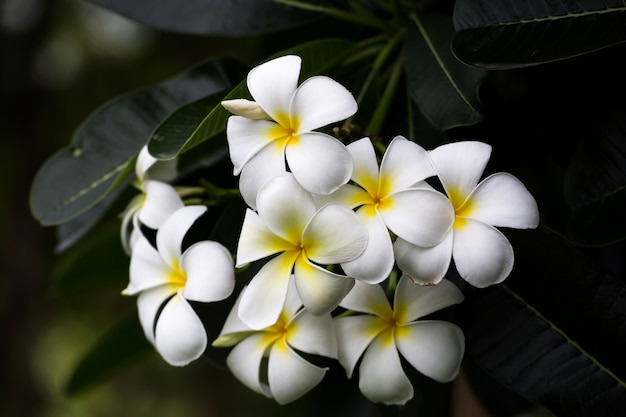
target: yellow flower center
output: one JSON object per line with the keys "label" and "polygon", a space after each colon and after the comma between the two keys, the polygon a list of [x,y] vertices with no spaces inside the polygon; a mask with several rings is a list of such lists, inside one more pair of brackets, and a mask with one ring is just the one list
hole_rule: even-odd
{"label": "yellow flower center", "polygon": [[179,289],[184,288],[187,280],[187,276],[185,272],[181,270],[180,266],[178,261],[175,261],[172,266],[172,270],[169,273],[167,278],[168,282],[178,290]]}
{"label": "yellow flower center", "polygon": [[455,218],[454,222],[453,227],[458,229],[464,227],[467,223],[467,218],[470,217],[474,209],[472,199],[466,199],[465,195],[457,190],[453,189],[447,190],[449,199],[453,206],[455,211]]}
{"label": "yellow flower center", "polygon": [[282,339],[282,343],[277,343],[276,346],[280,348],[281,347],[286,347],[286,341],[288,340],[291,329],[290,328],[288,318],[283,310],[275,324],[263,330],[263,344],[266,344],[267,348],[266,355],[269,354],[269,350],[272,345],[276,342]]}

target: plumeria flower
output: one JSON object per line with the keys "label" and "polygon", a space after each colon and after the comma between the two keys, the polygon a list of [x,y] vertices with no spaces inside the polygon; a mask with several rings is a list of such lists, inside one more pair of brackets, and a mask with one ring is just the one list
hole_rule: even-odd
{"label": "plumeria flower", "polygon": [[292,174],[288,173],[271,180],[261,189],[257,200],[258,214],[250,209],[246,212],[237,251],[237,267],[278,253],[267,262],[252,279],[242,299],[238,309],[240,319],[250,328],[263,329],[276,322],[283,307],[292,273],[299,296],[307,310],[315,315],[328,313],[335,308],[354,283],[352,278],[334,273],[324,267],[352,260],[363,252],[367,243],[367,232],[353,211],[346,207],[334,204],[328,204],[318,210],[312,196],[299,185]]}
{"label": "plumeria flower", "polygon": [[183,203],[175,189],[167,183],[177,175],[176,160],[159,161],[149,154],[145,145],[138,154],[135,166],[136,181],[135,185],[142,193],[133,198],[124,211],[122,216],[121,233],[122,244],[127,254],[131,254],[131,247],[138,237],[139,223],[143,224],[152,229],[156,229],[175,211],[183,207]]}
{"label": "plumeria flower", "polygon": [[[298,354],[295,350],[311,354],[337,359],[337,345],[333,321],[330,314],[315,316],[303,308],[292,280],[287,293],[285,304],[276,323],[263,329],[255,330],[248,327],[239,320],[237,312],[241,298],[241,294],[229,315],[219,336],[213,343],[213,347],[226,347],[235,346],[229,354],[226,361],[228,367],[239,380],[251,389],[270,398],[274,398],[280,404],[288,403],[302,396],[318,384],[323,378],[328,368],[321,368],[311,363]],[[267,359],[267,368],[261,366],[263,359]]]}
{"label": "plumeria flower", "polygon": [[182,366],[198,358],[205,350],[207,343],[207,336],[203,325],[188,301],[211,302],[226,299],[234,289],[234,269],[231,255],[227,249],[219,243],[211,241],[200,241],[182,251],[183,238],[191,226],[206,210],[206,206],[188,206],[178,210],[169,217],[158,230],[156,237],[156,249],[141,235],[133,247],[130,265],[130,281],[128,287],[122,293],[126,295],[138,295],[139,318],[146,336],[165,360],[174,366]]}
{"label": "plumeria flower", "polygon": [[427,247],[437,245],[451,228],[454,218],[454,212],[447,198],[427,185],[423,180],[435,174],[425,149],[401,136],[397,136],[390,144],[382,159],[379,169],[374,148],[370,140],[366,137],[347,146],[353,159],[354,169],[351,179],[355,184],[346,184],[330,196],[318,197],[318,203],[331,201],[344,204],[352,208],[358,207],[357,214],[369,231],[369,240],[367,248],[361,257],[342,265],[348,275],[362,277],[370,283],[380,282],[388,277],[394,264],[393,244],[388,230],[414,244]]}
{"label": "plumeria flower", "polygon": [[339,349],[339,361],[350,379],[358,361],[362,357],[359,369],[359,389],[370,401],[388,404],[404,404],[413,397],[413,388],[402,367],[400,356],[421,373],[439,382],[453,381],[459,371],[465,345],[462,330],[452,323],[435,320],[417,320],[424,316],[462,301],[463,295],[451,282],[443,280],[438,286],[419,286],[404,276],[398,282],[392,308],[381,286],[358,282],[342,302],[341,306],[353,311],[365,314],[335,318]]}
{"label": "plumeria flower", "polygon": [[241,99],[224,101],[223,106],[236,115],[229,118],[227,126],[227,136],[230,154],[234,167],[234,175],[240,175],[240,187],[242,195],[250,207],[256,208],[256,196],[261,186],[270,179],[286,172],[287,164],[296,179],[304,188],[313,193],[328,194],[347,182],[352,172],[352,161],[350,155],[341,142],[331,136],[314,130],[344,119],[354,114],[357,109],[357,103],[349,91],[337,82],[325,76],[310,77],[298,86],[301,61],[300,57],[291,55],[277,58],[253,68],[247,76],[247,86],[255,102]]}
{"label": "plumeria flower", "polygon": [[394,247],[398,266],[416,282],[428,284],[437,283],[446,274],[452,257],[461,277],[476,287],[485,287],[502,282],[511,272],[514,261],[513,249],[509,241],[496,227],[506,227],[522,229],[537,227],[539,220],[538,208],[533,197],[518,179],[507,173],[496,173],[479,182],[490,156],[491,146],[482,142],[466,141],[441,146],[430,152],[430,157],[455,213],[455,220],[452,228],[441,243],[433,247],[427,248],[416,246],[402,239],[397,240]]}

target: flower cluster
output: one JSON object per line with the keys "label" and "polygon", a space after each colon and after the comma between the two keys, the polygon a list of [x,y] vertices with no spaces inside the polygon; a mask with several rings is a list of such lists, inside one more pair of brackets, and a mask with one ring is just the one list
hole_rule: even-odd
{"label": "flower cluster", "polygon": [[[437,381],[451,381],[457,376],[464,351],[464,336],[454,323],[420,318],[463,301],[462,292],[445,277],[453,259],[459,275],[476,288],[503,282],[513,268],[513,250],[507,239],[496,227],[535,228],[539,222],[536,202],[518,179],[506,173],[496,173],[480,181],[491,153],[490,145],[473,141],[446,144],[430,151],[399,135],[390,142],[380,161],[371,140],[367,137],[345,144],[330,135],[316,130],[356,114],[357,103],[346,88],[326,76],[314,76],[298,84],[301,61],[298,56],[284,56],[257,66],[248,73],[247,85],[253,100],[237,99],[221,103],[231,112],[226,131],[230,157],[239,180],[239,191],[248,207],[242,222],[234,267],[231,254],[219,242],[205,241],[185,244],[184,237],[206,210],[204,206],[186,205],[173,187],[147,174],[160,164],[142,152],[136,165],[141,195],[130,206],[123,223],[123,240],[131,255],[130,282],[124,294],[137,295],[140,319],[146,335],[167,362],[181,366],[199,357],[209,344],[205,330],[189,301],[209,302],[227,299],[235,288],[235,269],[258,262],[258,271],[243,288],[212,347],[231,347],[226,366],[249,388],[283,404],[301,397],[321,381],[327,369],[310,362],[313,355],[337,360],[350,378],[359,362],[359,389],[370,401],[401,405],[413,397],[413,388],[403,369],[404,362]],[[140,231],[146,227],[157,231],[153,242]]]}

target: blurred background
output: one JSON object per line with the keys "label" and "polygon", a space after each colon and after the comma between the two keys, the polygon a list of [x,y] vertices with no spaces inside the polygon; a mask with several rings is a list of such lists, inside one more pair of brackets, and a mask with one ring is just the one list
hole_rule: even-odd
{"label": "blurred background", "polygon": [[[185,368],[170,368],[151,349],[120,372],[114,372],[102,383],[80,390],[68,389],[69,381],[78,363],[119,318],[135,314],[135,299],[118,296],[127,283],[127,264],[117,266],[118,272],[92,286],[89,270],[96,265],[85,265],[84,285],[68,284],[64,277],[81,253],[97,251],[97,244],[85,239],[75,248],[60,254],[55,252],[54,229],[40,226],[32,216],[28,204],[29,190],[38,168],[55,152],[70,143],[73,132],[90,113],[112,98],[170,77],[209,56],[229,56],[251,65],[258,57],[260,46],[255,38],[231,39],[182,35],[158,32],[86,2],[75,0],[4,0],[0,5],[0,131],[3,160],[0,164],[0,226],[2,243],[0,272],[0,416],[12,417],[199,416],[294,415],[294,408],[284,408],[244,388],[225,370],[215,368],[206,361],[200,360]],[[452,389],[455,400],[451,408],[455,416],[485,417],[489,414],[474,400],[462,374]],[[100,225],[100,232],[117,245],[119,221]]]}

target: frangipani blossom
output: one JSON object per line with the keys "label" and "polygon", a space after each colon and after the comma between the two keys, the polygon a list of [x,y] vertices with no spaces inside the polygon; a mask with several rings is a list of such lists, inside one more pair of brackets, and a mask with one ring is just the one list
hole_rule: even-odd
{"label": "frangipani blossom", "polygon": [[133,248],[130,264],[130,282],[123,295],[138,295],[139,318],[146,336],[165,360],[172,365],[182,366],[198,358],[205,350],[207,343],[207,336],[203,325],[188,301],[211,302],[226,299],[234,289],[234,269],[231,255],[227,249],[219,243],[211,241],[201,241],[192,245],[182,252],[182,242],[185,235],[194,222],[207,210],[205,206],[188,206],[178,210],[169,217],[158,230],[156,237],[156,250],[143,235],[139,237]]}
{"label": "frangipani blossom", "polygon": [[354,169],[351,179],[357,185],[347,184],[328,197],[319,197],[318,201],[328,201],[337,202],[353,208],[358,207],[357,214],[368,230],[369,234],[368,246],[363,255],[355,260],[342,265],[348,275],[359,277],[371,283],[377,283],[387,278],[394,264],[394,258],[392,242],[388,229],[398,236],[420,246],[432,246],[439,243],[450,229],[454,219],[454,213],[447,198],[427,185],[423,180],[435,174],[425,149],[401,136],[397,136],[390,144],[382,159],[379,169],[373,145],[367,137],[347,145],[353,160]]}
{"label": "frangipani blossom", "polygon": [[[238,379],[251,389],[283,404],[296,400],[317,385],[323,378],[328,368],[321,368],[309,362],[297,353],[294,349],[310,354],[337,359],[337,344],[333,321],[330,314],[315,316],[303,308],[293,281],[289,287],[284,306],[276,323],[263,329],[255,330],[248,327],[239,320],[237,313],[241,299],[241,294],[229,315],[219,336],[213,343],[213,347],[227,347],[236,345],[225,360],[229,368]],[[261,362],[267,357],[267,369],[262,371]]]}
{"label": "frangipani blossom", "polygon": [[358,361],[362,357],[359,369],[359,389],[370,401],[388,404],[404,404],[413,397],[413,388],[402,367],[399,353],[419,372],[439,382],[453,381],[459,371],[465,345],[463,333],[456,325],[444,321],[428,320],[418,321],[421,317],[462,301],[464,296],[450,281],[442,281],[438,286],[420,286],[413,283],[406,276],[402,276],[397,285],[392,309],[381,286],[357,281],[354,287],[341,303],[342,307],[366,314],[335,318],[339,349],[339,361],[350,379]]}
{"label": "frangipani blossom", "polygon": [[416,282],[432,284],[440,281],[447,271],[452,257],[461,277],[476,287],[485,287],[502,282],[511,272],[514,261],[513,249],[509,241],[496,227],[506,227],[522,229],[538,227],[539,219],[537,204],[532,196],[518,179],[507,173],[496,173],[479,182],[490,156],[491,146],[482,142],[466,141],[441,146],[430,152],[430,158],[455,212],[454,225],[444,240],[438,245],[428,248],[416,246],[402,239],[397,240],[394,247],[398,266]]}
{"label": "frangipani blossom", "polygon": [[[159,161],[149,154],[145,145],[138,154],[135,166],[136,181],[134,185],[142,192],[132,199],[122,214],[121,235],[121,240],[126,253],[130,254],[132,246],[138,237],[139,223],[143,224],[152,229],[156,229],[175,211],[183,207],[183,203],[175,189],[165,181],[171,181],[177,174],[177,160]],[[132,233],[130,227],[132,221]]]}
{"label": "frangipani blossom", "polygon": [[353,211],[346,207],[334,204],[328,204],[318,210],[311,195],[301,187],[292,175],[288,173],[270,180],[260,191],[257,199],[258,213],[248,209],[245,216],[237,251],[237,267],[278,253],[266,263],[252,279],[242,299],[238,309],[240,319],[250,328],[263,329],[276,322],[283,307],[292,274],[299,296],[307,310],[315,315],[325,314],[335,308],[354,283],[352,278],[334,273],[320,265],[340,264],[356,258],[364,251],[367,243],[367,232]]}
{"label": "frangipani blossom", "polygon": [[247,86],[255,102],[240,99],[222,102],[225,108],[236,114],[228,119],[227,138],[235,175],[241,174],[240,189],[243,197],[250,207],[256,208],[256,196],[261,186],[270,179],[286,172],[286,163],[298,182],[309,192],[320,194],[328,194],[347,182],[352,172],[352,160],[344,145],[333,137],[314,130],[344,119],[354,114],[357,109],[356,101],[345,87],[325,76],[316,76],[309,78],[298,87],[301,59],[297,56],[282,56],[251,69],[247,77]]}

